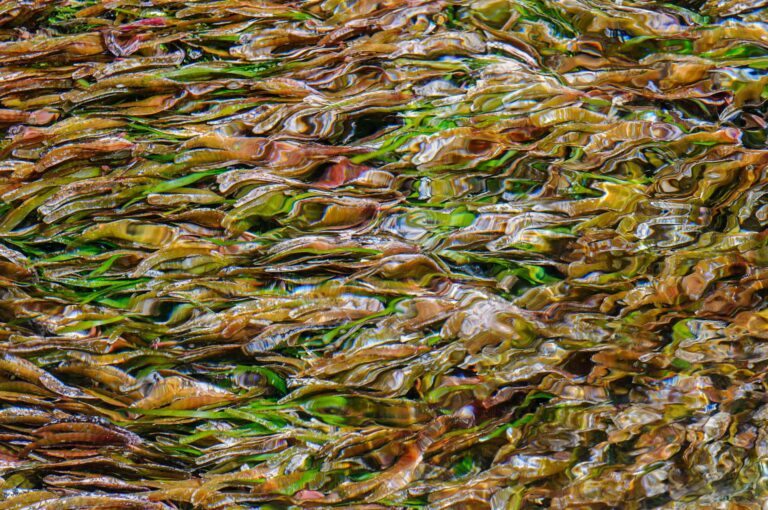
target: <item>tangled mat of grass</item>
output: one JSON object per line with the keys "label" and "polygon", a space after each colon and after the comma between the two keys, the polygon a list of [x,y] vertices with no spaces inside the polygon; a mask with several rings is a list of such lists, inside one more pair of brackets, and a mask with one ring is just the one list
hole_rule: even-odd
{"label": "tangled mat of grass", "polygon": [[0,510],[147,509],[429,508],[434,510],[593,509],[760,509],[768,502],[768,185],[768,0],[0,0],[0,467]]}

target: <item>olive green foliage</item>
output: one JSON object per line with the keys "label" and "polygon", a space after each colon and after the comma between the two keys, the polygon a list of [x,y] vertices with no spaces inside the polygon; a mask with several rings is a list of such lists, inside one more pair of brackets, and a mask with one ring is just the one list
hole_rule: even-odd
{"label": "olive green foliage", "polygon": [[654,1],[650,0],[149,0],[0,0],[0,475],[0,509],[286,509],[290,508],[569,509],[761,509],[768,500],[767,309],[764,303],[768,281],[768,2],[761,0]]}

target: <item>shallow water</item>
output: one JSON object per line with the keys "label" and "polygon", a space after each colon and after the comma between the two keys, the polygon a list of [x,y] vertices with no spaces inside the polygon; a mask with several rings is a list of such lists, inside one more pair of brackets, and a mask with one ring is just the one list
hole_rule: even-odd
{"label": "shallow water", "polygon": [[439,509],[762,508],[768,501],[768,394],[766,386],[768,319],[764,299],[768,278],[768,1],[660,0],[295,1],[0,1],[0,428],[0,509],[151,508],[422,508]]}

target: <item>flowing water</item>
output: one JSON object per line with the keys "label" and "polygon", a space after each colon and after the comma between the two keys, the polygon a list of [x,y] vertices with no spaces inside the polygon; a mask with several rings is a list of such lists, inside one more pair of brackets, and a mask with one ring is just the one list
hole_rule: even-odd
{"label": "flowing water", "polygon": [[550,509],[759,509],[768,506],[768,143],[768,0],[307,0],[1,0],[0,5],[0,461],[0,509],[164,509],[413,508],[473,510]]}

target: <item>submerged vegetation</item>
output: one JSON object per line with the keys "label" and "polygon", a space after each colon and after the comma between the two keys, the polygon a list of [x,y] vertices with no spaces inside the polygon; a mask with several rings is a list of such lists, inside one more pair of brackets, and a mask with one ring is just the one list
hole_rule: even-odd
{"label": "submerged vegetation", "polygon": [[0,509],[430,508],[439,509],[763,508],[768,498],[768,308],[764,305],[768,280],[768,3],[764,0],[387,0],[272,1],[268,0],[1,0],[0,5],[0,427]]}

